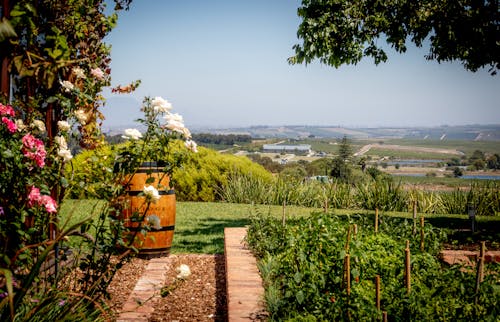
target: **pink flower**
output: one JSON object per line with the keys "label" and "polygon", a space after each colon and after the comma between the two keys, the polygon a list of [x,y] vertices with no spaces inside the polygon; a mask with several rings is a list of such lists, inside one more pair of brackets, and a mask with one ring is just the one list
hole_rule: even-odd
{"label": "pink flower", "polygon": [[23,145],[23,154],[28,158],[36,162],[36,163],[41,169],[45,164],[45,159],[46,153],[43,142],[30,134],[26,134],[22,139]]}
{"label": "pink flower", "polygon": [[40,192],[39,188],[33,186],[28,196],[28,206],[30,207],[43,205],[48,213],[53,213],[57,212],[57,204],[53,198],[47,195],[41,195]]}
{"label": "pink flower", "polygon": [[104,80],[104,72],[99,68],[93,68],[95,69],[91,69],[90,74],[96,78],[96,79],[100,80]]}
{"label": "pink flower", "polygon": [[54,199],[51,197],[47,195],[43,195],[41,198],[41,203],[45,208],[48,213],[56,213],[57,211],[57,205]]}
{"label": "pink flower", "polygon": [[2,117],[2,121],[7,127],[10,133],[15,133],[17,129],[15,122],[6,117]]}
{"label": "pink flower", "polygon": [[15,116],[15,113],[13,107],[9,105],[3,105],[1,102],[0,104],[0,115],[7,115],[13,117]]}
{"label": "pink flower", "polygon": [[39,188],[33,186],[28,196],[28,206],[31,207],[40,204],[41,196]]}

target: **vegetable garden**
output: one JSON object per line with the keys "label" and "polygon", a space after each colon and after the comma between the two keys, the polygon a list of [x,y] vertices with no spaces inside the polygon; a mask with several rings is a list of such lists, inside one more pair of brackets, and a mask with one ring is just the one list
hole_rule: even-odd
{"label": "vegetable garden", "polygon": [[266,289],[265,299],[272,321],[329,321],[348,320],[355,321],[378,320],[405,321],[495,321],[500,314],[498,303],[500,296],[500,265],[477,260],[477,266],[455,265],[449,266],[440,261],[438,255],[447,237],[447,230],[424,224],[423,216],[419,223],[410,219],[382,216],[376,221],[373,215],[348,215],[341,216],[325,213],[314,213],[310,216],[286,221],[266,216],[255,216],[249,229],[247,239],[259,260],[259,265]]}

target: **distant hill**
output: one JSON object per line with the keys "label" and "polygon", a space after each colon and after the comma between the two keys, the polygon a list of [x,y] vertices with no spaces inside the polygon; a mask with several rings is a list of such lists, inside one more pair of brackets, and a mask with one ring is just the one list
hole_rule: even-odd
{"label": "distant hill", "polygon": [[353,128],[333,126],[316,126],[294,125],[288,125],[284,126],[257,126],[236,128],[218,129],[212,129],[208,128],[200,129],[190,129],[195,133],[232,134],[245,134],[250,135],[255,138],[303,138],[307,137],[326,138],[340,138],[344,136],[357,139],[384,138],[407,138],[437,140],[453,140],[500,141],[500,125],[473,125],[451,126],[423,127],[391,127],[369,128]]}

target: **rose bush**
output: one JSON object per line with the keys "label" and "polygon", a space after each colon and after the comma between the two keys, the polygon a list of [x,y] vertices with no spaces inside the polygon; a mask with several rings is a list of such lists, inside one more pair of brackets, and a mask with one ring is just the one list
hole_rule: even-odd
{"label": "rose bush", "polygon": [[23,120],[11,105],[0,104],[0,113],[1,117],[0,130],[0,232],[0,245],[3,256],[0,260],[0,267],[23,267],[22,256],[15,256],[23,247],[42,241],[48,237],[47,224],[53,219],[53,215],[57,212],[57,202],[53,197],[52,187],[64,187],[66,181],[61,171],[64,163],[70,160],[72,156],[67,146],[66,140],[69,128],[62,122],[55,140],[50,146],[47,142],[44,123],[35,119]]}

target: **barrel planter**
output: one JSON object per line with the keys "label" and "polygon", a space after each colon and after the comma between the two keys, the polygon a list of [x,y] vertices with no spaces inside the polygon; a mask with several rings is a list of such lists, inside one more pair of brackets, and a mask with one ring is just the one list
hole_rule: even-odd
{"label": "barrel planter", "polygon": [[[125,241],[129,243],[139,250],[139,255],[146,257],[156,257],[169,255],[173,239],[175,226],[176,206],[175,191],[169,188],[169,177],[163,172],[163,168],[158,166],[156,162],[144,162],[129,179],[123,212],[124,226],[126,231],[124,237]],[[145,187],[150,185],[154,187],[158,190],[160,196],[160,200],[148,204],[145,197],[141,195]]]}

